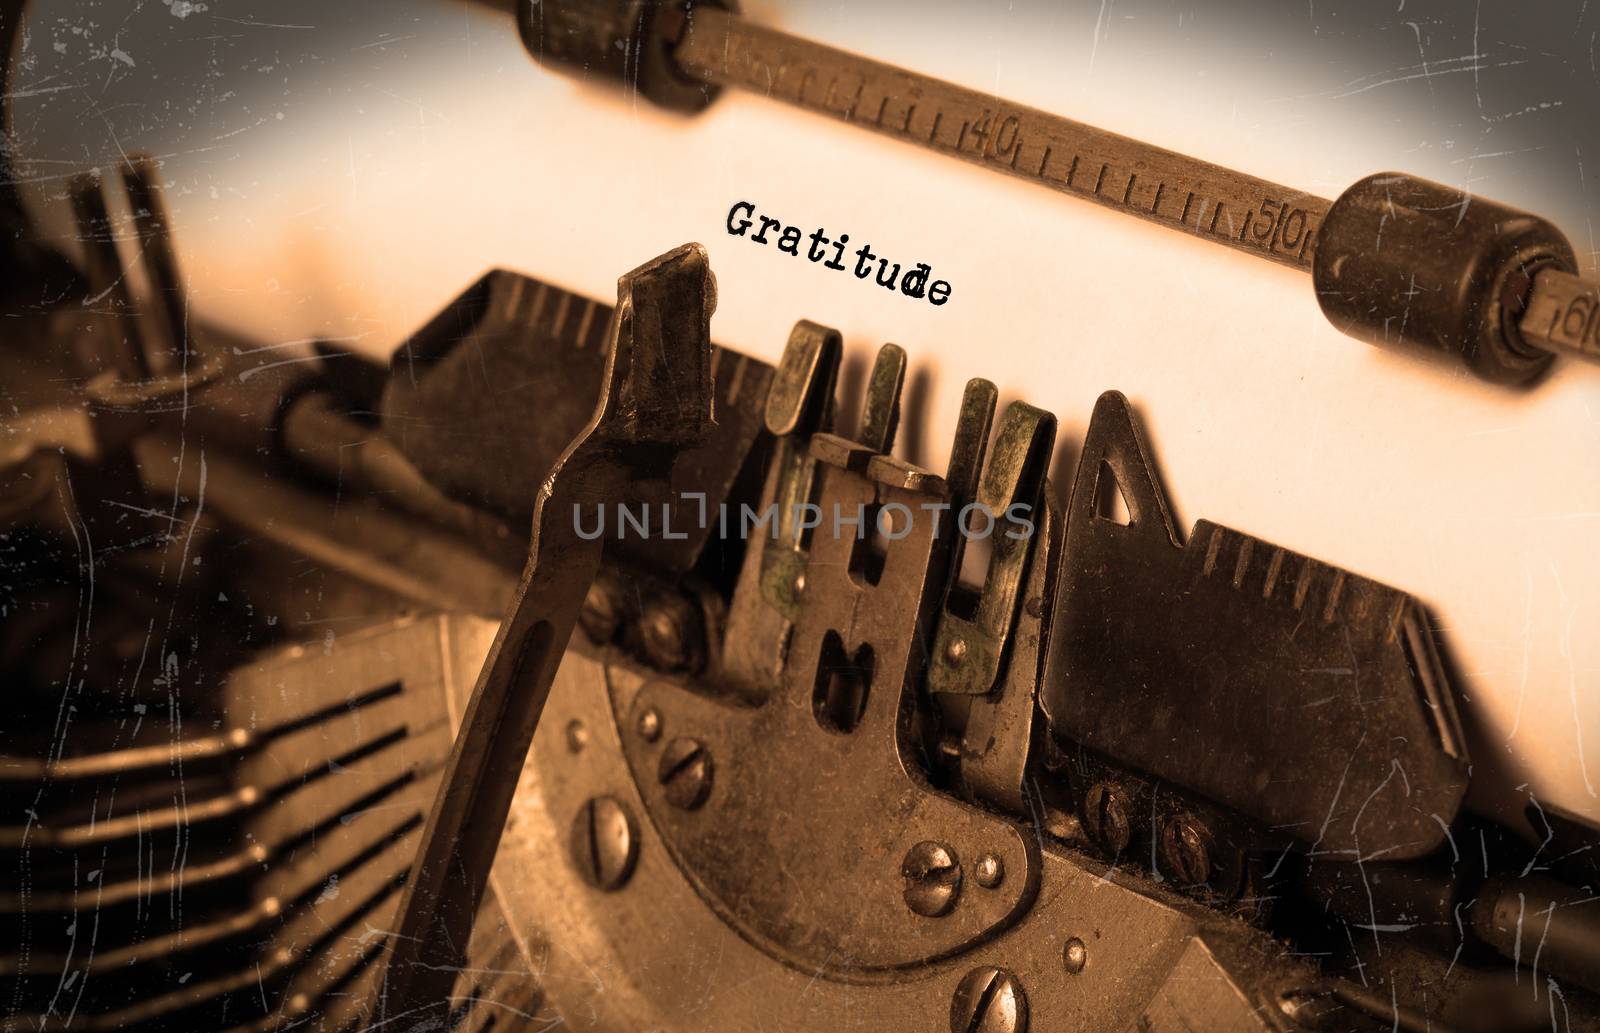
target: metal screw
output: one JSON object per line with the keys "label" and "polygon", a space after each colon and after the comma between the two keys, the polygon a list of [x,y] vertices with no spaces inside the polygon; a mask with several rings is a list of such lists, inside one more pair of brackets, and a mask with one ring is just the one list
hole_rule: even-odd
{"label": "metal screw", "polygon": [[1080,938],[1074,937],[1067,940],[1063,949],[1063,963],[1067,972],[1071,974],[1078,974],[1084,969],[1087,959],[1087,947]]}
{"label": "metal screw", "polygon": [[1131,832],[1124,794],[1112,785],[1102,782],[1091,786],[1084,796],[1082,817],[1085,829],[1093,841],[1109,854],[1117,855],[1127,848],[1131,840]]}
{"label": "metal screw", "polygon": [[713,764],[710,754],[698,740],[684,737],[673,740],[664,750],[658,768],[658,781],[663,786],[667,801],[680,809],[695,810],[704,804],[711,790],[713,778]]}
{"label": "metal screw", "polygon": [[637,732],[647,742],[654,742],[658,740],[662,731],[662,720],[659,712],[653,707],[647,707],[637,717]]}
{"label": "metal screw", "polygon": [[953,666],[960,666],[968,653],[968,645],[964,638],[957,636],[952,638],[947,647],[945,653],[946,660]]}
{"label": "metal screw", "polygon": [[566,726],[565,733],[566,744],[570,752],[576,754],[581,752],[586,746],[589,740],[589,732],[581,720],[574,719]]}
{"label": "metal screw", "polygon": [[578,622],[587,637],[596,644],[605,645],[614,639],[623,619],[625,605],[621,588],[613,578],[601,575],[591,583],[580,611]]}
{"label": "metal screw", "polygon": [[1004,877],[1004,866],[1003,861],[999,855],[991,851],[980,856],[975,867],[975,878],[979,885],[985,888],[992,889],[1000,885]]}
{"label": "metal screw", "polygon": [[588,884],[603,891],[613,891],[621,888],[630,878],[637,858],[638,840],[635,824],[630,814],[616,799],[602,795],[586,802],[574,818],[570,839],[571,854],[577,871]]}
{"label": "metal screw", "polygon": [[952,1033],[1026,1033],[1028,1026],[1028,1011],[1025,993],[1014,975],[1009,971],[991,966],[972,969],[961,981],[952,999],[950,1025]]}
{"label": "metal screw", "polygon": [[665,670],[676,670],[689,666],[693,656],[691,639],[695,613],[689,603],[681,598],[668,596],[653,600],[644,611],[640,627],[642,642],[646,654],[655,665]]}
{"label": "metal screw", "polygon": [[905,882],[904,899],[910,910],[919,915],[932,918],[947,915],[953,908],[959,895],[962,881],[962,871],[954,854],[945,845],[931,841],[925,841],[917,844],[908,851],[901,865],[901,873]]}
{"label": "metal screw", "polygon": [[1199,886],[1209,879],[1212,867],[1207,830],[1196,820],[1185,818],[1176,818],[1164,823],[1161,833],[1161,857],[1163,865],[1181,886]]}

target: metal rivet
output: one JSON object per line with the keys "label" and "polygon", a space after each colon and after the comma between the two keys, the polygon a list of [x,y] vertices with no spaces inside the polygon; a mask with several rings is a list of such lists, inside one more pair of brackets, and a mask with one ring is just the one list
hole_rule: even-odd
{"label": "metal rivet", "polygon": [[971,970],[961,981],[952,999],[950,1025],[952,1033],[1026,1033],[1028,1026],[1028,1009],[1025,993],[1014,975],[1006,970],[990,965]]}
{"label": "metal rivet", "polygon": [[677,738],[664,749],[658,768],[658,780],[664,789],[667,801],[680,809],[693,810],[704,804],[711,790],[713,778],[713,766],[711,756],[700,741],[690,738]]}
{"label": "metal rivet", "polygon": [[1100,848],[1113,855],[1119,854],[1128,847],[1131,839],[1131,832],[1125,799],[1121,791],[1105,782],[1093,784],[1084,796],[1082,816],[1085,831]]}
{"label": "metal rivet", "polygon": [[945,845],[932,841],[924,841],[913,846],[904,857],[900,871],[905,882],[903,897],[908,907],[916,914],[929,918],[945,916],[954,908],[961,889],[962,873],[959,863],[954,854]]}
{"label": "metal rivet", "polygon": [[1073,974],[1079,973],[1084,969],[1087,959],[1087,948],[1083,941],[1076,936],[1067,940],[1063,949],[1063,963],[1067,972]]}
{"label": "metal rivet", "polygon": [[582,752],[589,740],[589,733],[581,720],[573,719],[565,728],[565,739],[569,751],[575,754]]}
{"label": "metal rivet", "polygon": [[979,885],[985,888],[992,889],[1000,885],[1004,877],[1004,863],[1000,856],[991,851],[980,856],[975,867],[975,878]]}
{"label": "metal rivet", "polygon": [[612,797],[602,796],[587,801],[574,818],[570,838],[571,855],[578,872],[588,884],[603,891],[613,891],[621,888],[631,876],[637,859],[638,837],[634,821],[623,805]]}
{"label": "metal rivet", "polygon": [[659,712],[653,707],[646,707],[637,717],[637,731],[641,738],[648,742],[654,742],[658,740],[662,732],[662,720]]}
{"label": "metal rivet", "polygon": [[964,638],[957,636],[952,638],[945,650],[945,658],[952,666],[959,666],[964,660],[968,651],[968,646]]}

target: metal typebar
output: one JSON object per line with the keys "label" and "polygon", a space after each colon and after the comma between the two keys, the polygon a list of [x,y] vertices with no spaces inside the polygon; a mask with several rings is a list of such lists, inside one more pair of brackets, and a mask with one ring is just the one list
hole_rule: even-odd
{"label": "metal typebar", "polygon": [[399,1019],[408,1027],[439,1022],[460,968],[518,781],[561,659],[601,559],[601,540],[578,532],[575,514],[578,503],[663,491],[676,455],[699,441],[711,423],[709,317],[716,301],[705,249],[691,244],[676,249],[622,277],[610,332],[611,354],[595,415],[543,481],[536,501],[527,564],[511,605],[485,661],[446,765],[373,987],[368,1029]]}

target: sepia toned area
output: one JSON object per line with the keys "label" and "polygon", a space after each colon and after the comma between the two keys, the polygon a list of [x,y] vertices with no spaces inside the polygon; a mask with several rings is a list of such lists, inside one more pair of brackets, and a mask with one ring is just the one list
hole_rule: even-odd
{"label": "sepia toned area", "polygon": [[1504,6],[1313,4],[860,5],[410,1],[374,4],[0,2],[6,49],[0,377],[0,664],[12,711],[1,732],[0,1027],[9,1030],[1318,1030],[1600,1030],[1600,611],[1597,249],[1600,15],[1577,3],[1520,15]]}

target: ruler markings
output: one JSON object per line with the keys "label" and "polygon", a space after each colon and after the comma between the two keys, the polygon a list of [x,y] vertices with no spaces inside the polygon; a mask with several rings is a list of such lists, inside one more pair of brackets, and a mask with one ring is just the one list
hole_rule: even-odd
{"label": "ruler markings", "polygon": [[[933,80],[815,44],[798,43],[734,18],[711,17],[716,30],[691,31],[679,48],[679,59],[696,74],[724,84],[742,76],[748,85],[856,123],[905,136],[934,149],[999,168],[1166,225],[1203,231],[1222,243],[1291,264],[1308,265],[1328,202],[1033,109],[1001,105],[990,95]],[[1076,182],[1079,162],[1097,165],[1093,186]],[[919,103],[936,108],[926,130],[914,129]],[[1057,145],[1072,154],[1063,175],[1054,170]],[[961,127],[953,139],[940,137],[945,115]],[[1175,190],[1186,194],[1180,213],[1165,204]],[[906,104],[898,124],[889,114],[889,102]],[[1125,177],[1122,192],[1106,189],[1118,177]],[[878,92],[878,105],[871,105],[871,92]],[[1146,168],[1144,181],[1136,169]]]}

